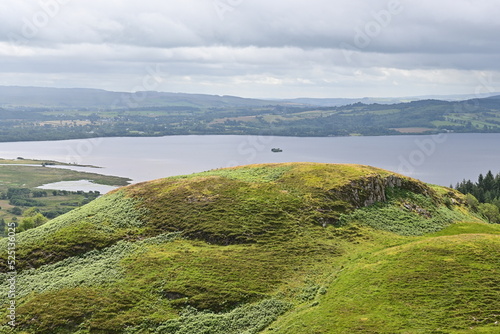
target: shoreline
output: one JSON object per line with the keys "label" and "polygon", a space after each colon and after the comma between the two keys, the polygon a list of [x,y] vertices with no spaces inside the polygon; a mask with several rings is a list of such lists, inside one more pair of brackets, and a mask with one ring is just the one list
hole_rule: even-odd
{"label": "shoreline", "polygon": [[75,167],[94,168],[99,169],[104,167],[92,165],[85,165],[73,163],[66,163],[53,160],[48,160],[34,159],[18,157],[17,159],[10,159],[0,158],[0,165],[12,165],[41,166],[45,167],[46,166],[71,166]]}

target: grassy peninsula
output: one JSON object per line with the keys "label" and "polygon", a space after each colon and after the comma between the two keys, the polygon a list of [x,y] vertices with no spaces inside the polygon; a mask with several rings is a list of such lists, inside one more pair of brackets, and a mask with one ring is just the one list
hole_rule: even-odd
{"label": "grassy peninsula", "polygon": [[[104,175],[91,172],[82,172],[61,168],[52,168],[59,166],[68,166],[91,167],[98,171],[98,167],[85,165],[76,165],[63,163],[55,161],[18,158],[19,159],[0,159],[0,219],[3,219],[4,223],[9,222],[14,218],[21,220],[23,212],[31,208],[34,208],[42,212],[52,212],[48,215],[50,219],[59,212],[69,211],[87,200],[89,194],[81,193],[74,193],[66,191],[54,192],[50,190],[43,190],[37,188],[43,185],[64,181],[69,181],[88,180],[97,184],[116,186],[124,186],[128,184],[130,179],[120,177]],[[26,193],[21,197],[31,200],[18,204],[8,197],[9,189],[14,190],[25,189]],[[15,207],[19,208],[13,211]]]}

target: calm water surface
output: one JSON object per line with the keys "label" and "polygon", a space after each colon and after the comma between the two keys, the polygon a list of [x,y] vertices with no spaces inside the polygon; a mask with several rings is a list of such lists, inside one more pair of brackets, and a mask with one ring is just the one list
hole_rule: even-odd
{"label": "calm water surface", "polygon": [[[0,143],[0,158],[14,158],[18,157],[54,160],[66,162],[101,166],[101,169],[83,168],[77,169],[104,174],[128,177],[135,182],[145,181],[169,176],[193,173],[221,167],[271,162],[291,162],[306,161],[310,162],[366,164],[390,170],[420,179],[426,182],[448,186],[464,179],[476,179],[479,174],[491,170],[495,173],[500,172],[500,134],[446,134],[434,136],[335,137],[317,138],[238,136],[183,136],[132,138],[101,138],[85,140],[34,142]],[[270,152],[274,146],[283,149],[282,153]],[[81,190],[92,190],[90,187]]]}

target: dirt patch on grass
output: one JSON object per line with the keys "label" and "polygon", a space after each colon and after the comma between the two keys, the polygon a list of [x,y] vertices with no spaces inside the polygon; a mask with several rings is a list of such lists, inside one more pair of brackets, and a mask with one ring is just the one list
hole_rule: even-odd
{"label": "dirt patch on grass", "polygon": [[431,128],[417,127],[412,127],[410,128],[395,128],[391,129],[402,133],[409,133],[413,134],[424,133],[429,132],[435,130]]}

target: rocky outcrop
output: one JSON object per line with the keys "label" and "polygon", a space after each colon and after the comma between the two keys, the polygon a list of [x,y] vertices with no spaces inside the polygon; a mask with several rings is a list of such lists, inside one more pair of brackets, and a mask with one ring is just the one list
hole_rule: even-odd
{"label": "rocky outcrop", "polygon": [[386,191],[387,188],[399,188],[433,198],[436,198],[432,190],[427,186],[419,181],[395,175],[384,177],[378,175],[374,176],[369,176],[365,178],[354,180],[343,186],[329,191],[332,197],[346,202],[353,206],[355,209],[372,205],[378,202],[383,202],[387,200]]}

